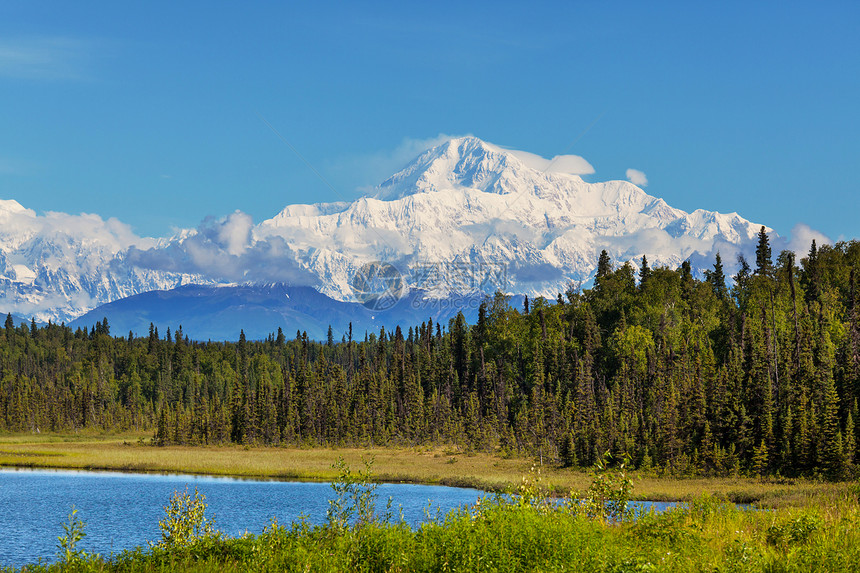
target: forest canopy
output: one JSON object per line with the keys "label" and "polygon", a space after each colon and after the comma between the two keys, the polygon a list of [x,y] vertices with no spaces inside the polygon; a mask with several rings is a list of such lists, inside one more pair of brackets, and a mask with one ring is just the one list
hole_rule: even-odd
{"label": "forest canopy", "polygon": [[147,337],[113,336],[106,319],[87,331],[54,324],[16,326],[10,315],[0,336],[0,432],[63,431],[88,427],[151,432],[153,445],[233,443],[272,445],[448,445],[527,456],[568,466],[591,466],[608,450],[620,458],[629,453],[636,466],[681,474],[733,475],[742,474],[820,475],[837,480],[853,474],[858,457],[857,411],[860,384],[860,241],[813,246],[799,262],[786,250],[773,261],[766,233],[761,233],[753,267],[741,258],[736,276],[727,279],[719,254],[701,281],[693,276],[688,262],[675,269],[649,266],[644,256],[637,273],[629,262],[616,267],[603,252],[593,288],[559,293],[555,300],[535,299],[516,309],[501,292],[481,303],[477,324],[468,325],[461,314],[443,326],[432,321],[354,337],[351,331],[340,340],[312,341],[301,331],[290,339],[280,330],[262,341],[191,342],[180,326],[162,336],[152,326]]}

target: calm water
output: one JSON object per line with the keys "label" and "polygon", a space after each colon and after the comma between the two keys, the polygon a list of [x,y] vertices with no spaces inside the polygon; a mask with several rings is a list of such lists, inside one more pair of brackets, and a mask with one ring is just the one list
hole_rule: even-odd
{"label": "calm water", "polygon": [[[266,481],[196,476],[70,471],[0,469],[0,565],[18,567],[41,558],[52,561],[56,558],[58,541],[73,504],[78,510],[77,517],[86,522],[86,536],[79,546],[84,550],[105,556],[161,539],[158,521],[164,517],[164,508],[175,491],[188,489],[191,494],[195,487],[206,496],[208,518],[215,517],[217,528],[231,537],[245,532],[258,533],[276,517],[285,526],[305,514],[310,523],[318,524],[324,522],[332,492],[329,483]],[[431,501],[430,516],[473,503],[484,493],[473,489],[404,484],[381,484],[377,489],[377,512],[384,512],[388,497],[393,498],[395,508],[400,505],[406,522],[416,525],[424,521]],[[673,504],[644,502],[660,512]]]}
{"label": "calm water", "polygon": [[[164,508],[174,491],[188,489],[191,494],[195,487],[206,496],[208,518],[215,517],[217,528],[228,535],[235,536],[245,532],[259,533],[276,516],[281,524],[288,524],[305,514],[311,523],[323,523],[330,499],[334,496],[328,483],[264,481],[180,475],[159,475],[101,472],[0,469],[0,565],[20,566],[42,558],[53,561],[57,553],[57,537],[63,534],[62,523],[66,522],[72,505],[79,510],[76,516],[86,522],[86,536],[80,545],[84,550],[105,556],[161,539],[158,521],[164,517]],[[407,523],[416,524],[424,520],[428,501],[432,501],[432,515],[475,502],[483,493],[473,489],[403,484],[382,484],[378,487],[377,512],[384,512],[388,498],[393,497],[395,508],[400,505]]]}

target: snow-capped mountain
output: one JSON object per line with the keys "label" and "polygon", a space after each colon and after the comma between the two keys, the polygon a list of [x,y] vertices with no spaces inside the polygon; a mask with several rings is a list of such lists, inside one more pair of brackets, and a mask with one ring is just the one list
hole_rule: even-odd
{"label": "snow-capped mountain", "polygon": [[704,265],[711,265],[714,251],[732,252],[755,237],[760,227],[736,215],[698,210],[690,214],[674,208],[625,180],[589,184],[577,175],[535,167],[522,153],[505,150],[472,137],[452,139],[422,154],[404,169],[381,184],[371,196],[349,203],[290,206],[253,229],[256,241],[282,238],[298,251],[303,265],[320,279],[321,292],[344,301],[351,295],[349,282],[360,264],[374,260],[389,261],[397,267],[410,285],[443,295],[453,290],[482,287],[532,295],[552,296],[565,290],[570,282],[585,283],[592,276],[600,250],[606,249],[615,261],[640,260],[644,253],[652,264],[675,267],[688,258],[698,256]]}
{"label": "snow-capped mountain", "polygon": [[423,290],[430,298],[498,289],[517,294],[553,296],[573,283],[585,284],[593,274],[599,252],[605,248],[615,262],[638,261],[644,253],[652,265],[676,266],[688,258],[700,269],[710,266],[718,249],[725,257],[753,241],[760,227],[736,215],[699,210],[687,214],[625,181],[587,183],[578,175],[573,155],[549,161],[531,154],[503,149],[472,137],[455,138],[429,150],[377,187],[374,192],[355,201],[288,206],[274,217],[254,226],[250,217],[238,211],[218,221],[207,219],[197,228],[164,239],[138,238],[121,222],[92,215],[48,214],[41,216],[13,201],[0,201],[0,309],[39,319],[66,320],[79,316],[98,305],[143,292],[191,283],[283,283],[312,286],[339,302],[358,299],[369,263],[380,261],[401,277],[398,288]]}
{"label": "snow-capped mountain", "polygon": [[170,241],[138,238],[127,226],[114,219],[104,221],[97,215],[70,215],[52,212],[40,217],[14,200],[0,200],[0,309],[34,317],[38,320],[68,321],[103,303],[150,290],[172,288],[187,282],[205,282],[207,278],[135,267],[126,260],[125,253],[132,245],[158,249]]}

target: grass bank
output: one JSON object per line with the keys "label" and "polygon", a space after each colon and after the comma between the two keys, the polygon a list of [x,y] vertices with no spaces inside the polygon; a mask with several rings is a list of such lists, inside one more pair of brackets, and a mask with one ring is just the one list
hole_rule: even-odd
{"label": "grass bank", "polygon": [[[374,457],[375,478],[379,481],[436,484],[478,488],[487,491],[503,491],[517,485],[533,464],[532,459],[500,457],[484,453],[473,453],[440,447],[428,448],[301,448],[218,446],[183,446],[153,447],[139,442],[140,434],[24,434],[0,436],[0,466],[13,467],[183,473],[239,477],[329,481],[338,477],[332,465],[340,457],[351,467],[360,467],[363,459]],[[740,503],[756,503],[762,507],[806,506],[818,503],[821,498],[836,498],[845,490],[845,484],[830,484],[807,480],[762,480],[749,478],[671,478],[633,472],[637,499],[655,501],[681,501],[695,499],[705,494]],[[545,484],[557,494],[584,490],[592,482],[589,472],[544,465],[541,470]]]}
{"label": "grass bank", "polygon": [[821,507],[767,512],[746,511],[712,498],[701,498],[683,507],[660,514],[643,514],[634,521],[612,523],[569,508],[496,500],[456,512],[414,530],[402,524],[370,522],[345,527],[336,523],[312,527],[301,521],[285,526],[271,523],[262,534],[233,538],[208,533],[195,538],[163,542],[154,547],[125,552],[109,559],[70,551],[61,564],[28,566],[26,571],[200,571],[352,571],[576,571],[581,572],[690,571],[827,571],[860,571],[860,514],[856,497],[845,496]]}

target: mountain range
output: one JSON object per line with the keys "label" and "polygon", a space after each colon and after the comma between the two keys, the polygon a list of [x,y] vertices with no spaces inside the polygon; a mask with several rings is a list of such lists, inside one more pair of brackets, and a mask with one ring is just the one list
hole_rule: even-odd
{"label": "mountain range", "polygon": [[[121,299],[101,306],[71,322],[68,326],[89,329],[97,322],[107,318],[112,334],[121,336],[130,331],[139,335],[146,334],[151,323],[164,335],[169,327],[175,332],[179,327],[196,340],[237,340],[242,331],[248,339],[264,339],[280,328],[289,339],[301,331],[316,340],[326,340],[330,325],[335,342],[347,337],[351,326],[355,338],[384,329],[393,332],[398,325],[405,330],[429,320],[445,325],[461,311],[470,324],[477,320],[478,308],[484,297],[477,293],[466,297],[428,298],[419,290],[406,291],[402,297],[383,308],[375,308],[366,304],[333,300],[312,287],[290,286],[279,283],[267,285],[236,285],[224,286],[186,285],[165,291],[152,291]],[[512,297],[511,304],[521,305],[523,301],[521,296]]]}
{"label": "mountain range", "polygon": [[[677,266],[686,259],[699,271],[709,267],[717,250],[727,259],[751,243],[761,227],[737,215],[701,210],[683,212],[628,181],[587,182],[573,169],[564,169],[572,155],[547,160],[527,153],[504,149],[473,137],[453,138],[423,153],[368,194],[354,201],[288,206],[272,218],[257,224],[240,211],[163,238],[137,237],[126,223],[89,214],[37,213],[12,200],[0,200],[0,310],[45,320],[70,322],[107,303],[133,297],[122,312],[147,315],[146,304],[155,304],[166,295],[148,294],[193,284],[168,297],[174,302],[205,295],[234,309],[242,293],[258,301],[246,306],[261,309],[273,292],[280,301],[290,288],[310,287],[327,298],[316,300],[307,317],[296,321],[319,333],[326,312],[360,319],[360,315],[337,304],[361,303],[372,312],[380,294],[424,300],[462,299],[496,291],[553,298],[571,285],[588,285],[602,248],[617,262],[639,261],[644,254],[652,265]],[[292,315],[283,308],[262,321],[274,325],[280,316]],[[199,339],[222,331],[200,324]],[[302,289],[302,298],[315,296]]]}

